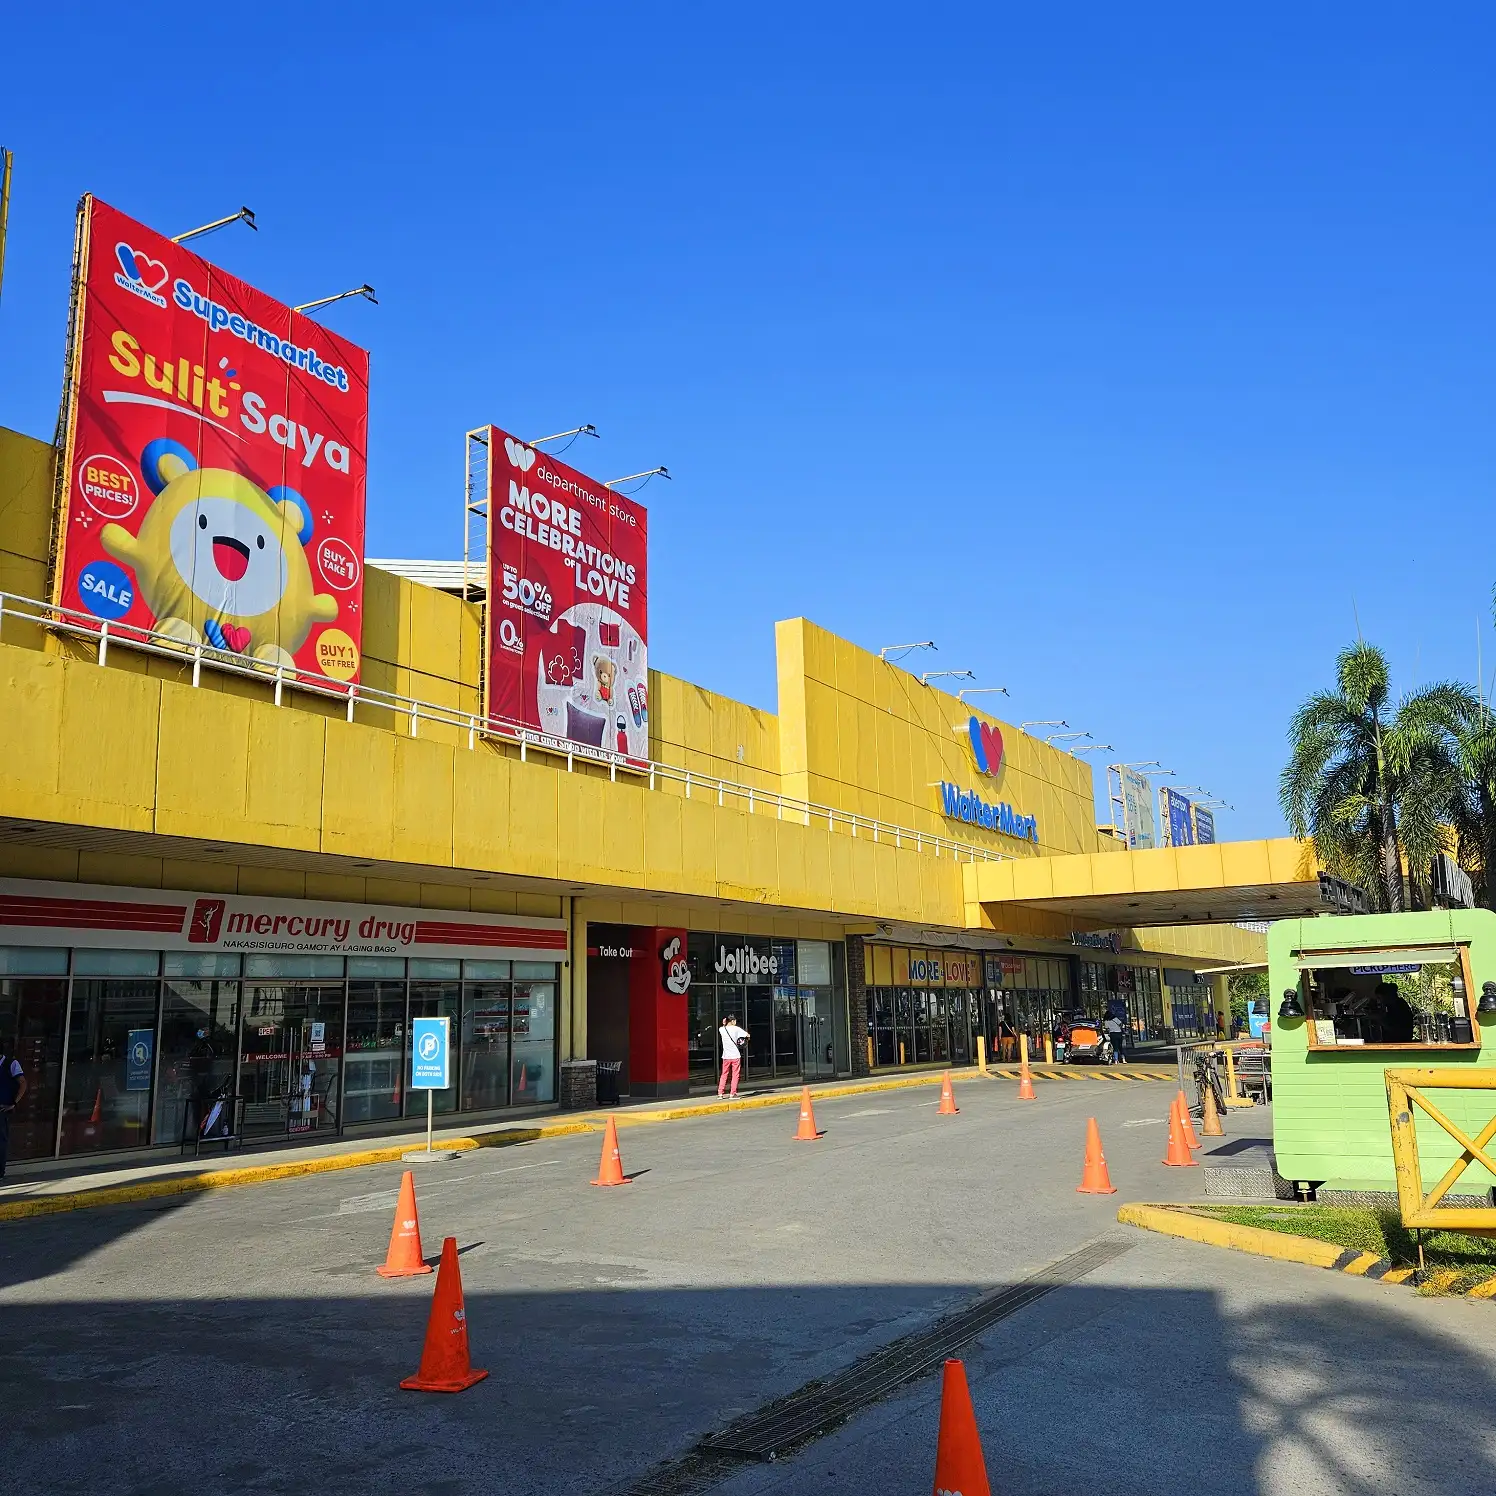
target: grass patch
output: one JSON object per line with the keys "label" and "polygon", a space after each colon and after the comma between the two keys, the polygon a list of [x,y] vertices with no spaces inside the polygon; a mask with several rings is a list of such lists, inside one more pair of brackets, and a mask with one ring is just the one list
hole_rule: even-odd
{"label": "grass patch", "polygon": [[[1415,1232],[1403,1226],[1396,1209],[1347,1206],[1289,1205],[1197,1206],[1200,1213],[1222,1221],[1320,1240],[1349,1250],[1373,1252],[1399,1266],[1416,1266],[1419,1259]],[[1452,1231],[1424,1231],[1423,1238],[1425,1264],[1431,1276],[1446,1268],[1458,1275],[1441,1290],[1445,1293],[1459,1293],[1496,1274],[1496,1240]]]}

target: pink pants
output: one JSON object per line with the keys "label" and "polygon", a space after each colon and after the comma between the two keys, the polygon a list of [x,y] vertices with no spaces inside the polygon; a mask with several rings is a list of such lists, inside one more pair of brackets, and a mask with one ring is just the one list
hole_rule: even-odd
{"label": "pink pants", "polygon": [[741,1071],[741,1059],[724,1059],[717,1096],[721,1097],[731,1078],[731,1096],[736,1097]]}

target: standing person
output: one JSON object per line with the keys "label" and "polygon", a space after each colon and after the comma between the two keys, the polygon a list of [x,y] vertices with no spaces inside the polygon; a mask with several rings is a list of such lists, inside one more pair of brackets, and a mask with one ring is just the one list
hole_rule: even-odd
{"label": "standing person", "polygon": [[729,1014],[719,1030],[722,1054],[722,1067],[717,1095],[721,1098],[730,1078],[731,1088],[731,1100],[736,1098],[741,1072],[741,1045],[749,1039],[749,1033],[737,1025],[735,1015]]}
{"label": "standing person", "polygon": [[1127,1064],[1123,1051],[1123,1035],[1124,1027],[1122,1018],[1113,1010],[1105,1017],[1104,1024],[1112,1049],[1113,1063]]}
{"label": "standing person", "polygon": [[19,1061],[0,1051],[0,1180],[5,1177],[9,1137],[10,1115],[27,1093],[28,1082]]}

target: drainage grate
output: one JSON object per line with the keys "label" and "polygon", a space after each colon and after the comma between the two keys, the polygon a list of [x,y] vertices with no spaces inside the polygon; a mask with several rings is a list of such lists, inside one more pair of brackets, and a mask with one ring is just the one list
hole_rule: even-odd
{"label": "drainage grate", "polygon": [[924,1330],[911,1333],[866,1356],[830,1380],[810,1384],[768,1406],[687,1452],[612,1490],[611,1496],[696,1496],[714,1489],[742,1467],[743,1459],[772,1460],[807,1443],[906,1382],[937,1369],[943,1361],[994,1324],[1059,1287],[1072,1283],[1130,1250],[1134,1243],[1124,1237],[1104,1237],[1053,1263],[1021,1282],[994,1290]]}
{"label": "drainage grate", "polygon": [[701,1450],[768,1461],[840,1422],[908,1380],[927,1374],[990,1326],[1063,1285],[1071,1283],[1131,1249],[1131,1242],[1112,1238],[1099,1240],[1052,1264],[1030,1278],[988,1294],[926,1330],[908,1335],[873,1353],[830,1380],[807,1387],[702,1444]]}

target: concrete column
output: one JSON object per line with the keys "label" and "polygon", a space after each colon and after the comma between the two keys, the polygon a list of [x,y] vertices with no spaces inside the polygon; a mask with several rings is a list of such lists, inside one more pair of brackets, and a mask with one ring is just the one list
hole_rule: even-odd
{"label": "concrete column", "polygon": [[865,946],[863,937],[858,935],[846,937],[846,972],[851,1072],[853,1076],[866,1076],[869,1072],[867,1048],[868,1036],[867,1024],[868,1012],[865,969]]}
{"label": "concrete column", "polygon": [[587,1058],[587,923],[584,905],[575,899],[571,899],[570,941],[571,959],[570,1003],[563,1017],[562,1049],[567,1058]]}
{"label": "concrete column", "polygon": [[1211,976],[1209,980],[1212,994],[1212,1003],[1214,1011],[1221,1016],[1227,1035],[1231,1033],[1231,1016],[1229,982],[1229,976],[1224,974]]}

